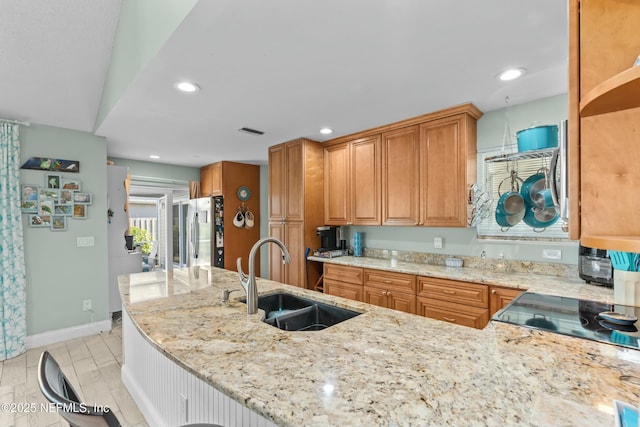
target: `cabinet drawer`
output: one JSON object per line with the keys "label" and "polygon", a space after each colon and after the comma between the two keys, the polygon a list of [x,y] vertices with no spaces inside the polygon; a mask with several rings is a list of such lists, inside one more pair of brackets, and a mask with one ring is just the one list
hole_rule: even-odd
{"label": "cabinet drawer", "polygon": [[330,279],[325,279],[323,284],[324,288],[324,293],[349,299],[362,302],[363,300],[363,285],[356,285],[348,283],[341,282]]}
{"label": "cabinet drawer", "polygon": [[489,310],[485,308],[480,308],[447,302],[437,299],[418,297],[417,301],[418,313],[422,316],[470,327],[481,329],[485,327],[489,320]]}
{"label": "cabinet drawer", "polygon": [[364,272],[364,282],[365,286],[372,286],[389,290],[393,290],[411,294],[415,294],[416,288],[416,276],[408,274],[388,272],[379,270],[365,269]]}
{"label": "cabinet drawer", "polygon": [[488,288],[486,285],[442,279],[422,277],[418,277],[418,288],[417,295],[423,297],[456,303],[469,305],[482,308],[488,308]]}
{"label": "cabinet drawer", "polygon": [[331,279],[342,282],[350,283],[358,285],[362,285],[363,283],[362,276],[363,278],[362,268],[345,266],[326,263],[324,265],[324,279]]}

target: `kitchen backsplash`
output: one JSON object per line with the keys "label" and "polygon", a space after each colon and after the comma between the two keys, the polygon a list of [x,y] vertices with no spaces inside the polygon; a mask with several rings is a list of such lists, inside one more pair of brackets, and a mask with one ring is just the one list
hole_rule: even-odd
{"label": "kitchen backsplash", "polygon": [[[454,256],[463,260],[463,266],[468,267],[489,270],[495,272],[531,273],[549,275],[561,277],[578,277],[578,270],[576,265],[536,262],[502,259],[461,256]],[[451,255],[433,253],[402,251],[398,251],[398,261],[424,264],[439,265],[445,265],[445,259],[455,257]],[[382,249],[372,248],[363,248],[363,256],[367,257],[383,259],[390,259],[391,255],[391,251]]]}

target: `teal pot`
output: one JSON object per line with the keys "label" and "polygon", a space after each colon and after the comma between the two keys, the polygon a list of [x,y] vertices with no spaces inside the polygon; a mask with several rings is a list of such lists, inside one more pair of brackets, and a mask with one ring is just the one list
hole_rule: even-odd
{"label": "teal pot", "polygon": [[536,197],[538,193],[546,188],[546,177],[544,171],[538,171],[536,174],[532,175],[526,179],[523,183],[521,187],[520,192],[525,203],[529,207],[539,207],[536,203]]}
{"label": "teal pot", "polygon": [[559,219],[559,215],[554,207],[541,209],[533,207],[527,207],[523,220],[526,224],[534,229],[534,231],[544,231],[545,228],[550,226],[554,224]]}
{"label": "teal pot", "polygon": [[558,147],[558,125],[545,125],[543,126],[537,126],[522,130],[517,132],[517,137],[518,151],[522,152],[534,150],[538,150]]}
{"label": "teal pot", "polygon": [[508,214],[502,209],[499,206],[496,210],[495,215],[496,222],[503,228],[503,231],[517,224],[522,221],[525,215],[525,208],[522,209],[518,212],[514,214]]}

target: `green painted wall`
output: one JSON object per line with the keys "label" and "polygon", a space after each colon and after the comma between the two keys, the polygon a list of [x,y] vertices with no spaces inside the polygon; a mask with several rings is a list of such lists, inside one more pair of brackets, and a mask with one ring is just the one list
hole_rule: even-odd
{"label": "green painted wall", "polygon": [[[364,232],[364,245],[368,247],[406,251],[427,252],[467,256],[479,256],[483,249],[489,258],[497,258],[501,252],[507,259],[526,260],[541,262],[550,261],[542,258],[542,249],[561,249],[563,258],[559,262],[567,264],[577,264],[578,255],[577,242],[508,241],[499,239],[477,239],[476,228],[443,228],[376,226],[362,227],[350,226],[350,233],[357,231]],[[567,95],[563,94],[520,105],[509,107],[509,122],[512,133],[529,127],[535,120],[543,124],[555,123],[567,118]],[[501,109],[486,113],[478,122],[477,150],[502,146],[505,123],[505,110]],[[433,245],[433,237],[443,237],[444,245],[442,249],[435,249]],[[511,141],[517,143],[515,137]]]}
{"label": "green painted wall", "polygon": [[[27,216],[23,215],[27,292],[27,334],[30,335],[87,324],[92,321],[108,320],[108,276],[107,219],[106,143],[104,139],[88,133],[45,126],[34,125],[20,128],[21,158],[23,163],[30,157],[48,157],[80,161],[80,173],[60,175],[81,180],[82,190],[93,194],[93,204],[89,207],[88,218],[83,220],[68,219],[67,231],[52,232],[48,229],[28,227]],[[21,183],[44,186],[45,172],[30,170],[20,170]],[[93,235],[96,246],[78,248],[76,238]],[[83,299],[92,299],[94,313],[81,311]]]}
{"label": "green painted wall", "polygon": [[123,0],[120,16],[111,57],[110,66],[100,108],[95,127],[98,128],[100,124],[123,95],[130,84],[144,67],[156,54],[197,2],[197,0]]}

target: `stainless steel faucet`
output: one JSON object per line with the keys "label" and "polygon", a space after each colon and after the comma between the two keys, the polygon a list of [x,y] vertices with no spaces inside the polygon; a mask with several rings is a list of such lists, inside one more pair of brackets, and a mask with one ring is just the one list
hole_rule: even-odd
{"label": "stainless steel faucet", "polygon": [[242,285],[247,295],[247,300],[246,302],[248,315],[257,313],[258,307],[258,303],[257,286],[255,274],[255,256],[260,247],[265,244],[271,242],[279,246],[282,252],[283,263],[288,264],[292,261],[291,260],[289,253],[284,244],[278,239],[272,237],[268,237],[262,239],[255,243],[250,252],[248,261],[249,273],[247,276],[243,271],[241,265],[241,256],[237,260],[237,267],[241,285]]}

